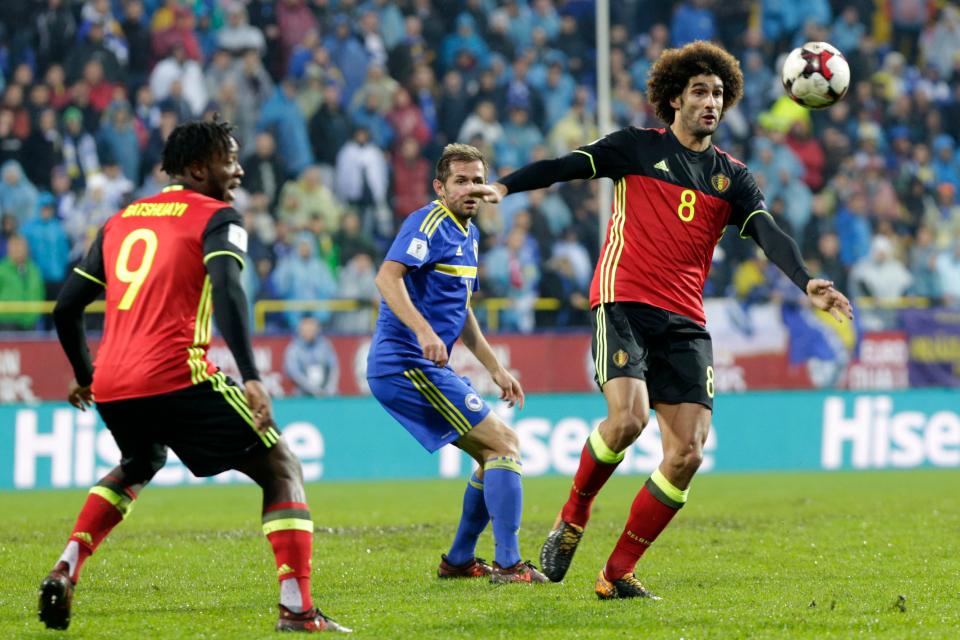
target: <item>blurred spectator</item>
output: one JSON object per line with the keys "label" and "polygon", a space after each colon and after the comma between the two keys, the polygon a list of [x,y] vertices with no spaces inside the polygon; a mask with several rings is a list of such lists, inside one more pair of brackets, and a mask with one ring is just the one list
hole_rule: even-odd
{"label": "blurred spectator", "polygon": [[109,82],[116,82],[122,79],[121,66],[117,57],[105,41],[106,35],[106,29],[104,23],[95,21],[88,24],[85,36],[79,33],[80,45],[70,51],[70,55],[60,61],[67,63],[67,78],[69,82],[73,82],[80,78],[88,62],[95,59],[100,63],[105,79]]}
{"label": "blurred spectator", "polygon": [[195,61],[202,60],[202,53],[195,27],[195,17],[192,9],[181,4],[180,0],[163,0],[163,5],[156,10],[152,17],[150,24],[152,52],[156,61],[171,55],[171,51],[179,47],[183,48],[185,57]]}
{"label": "blurred spectator", "polygon": [[129,53],[126,69],[127,83],[130,88],[131,92],[135,92],[139,87],[146,83],[149,76],[151,57],[151,44],[149,26],[145,18],[143,0],[127,0],[123,6],[124,15],[120,26],[127,44]]}
{"label": "blurred spectator", "polygon": [[[39,268],[29,257],[27,242],[21,236],[13,235],[6,240],[6,257],[0,261],[0,302],[20,301],[37,302],[44,300],[45,291],[43,279]],[[40,314],[35,312],[21,312],[19,313],[0,314],[0,330],[28,330],[36,327]]]}
{"label": "blurred spectator", "polygon": [[227,24],[218,30],[216,37],[216,43],[219,49],[224,50],[234,55],[238,55],[248,50],[252,50],[262,57],[266,49],[266,41],[264,35],[257,27],[250,25],[246,9],[239,0],[230,0],[226,6]]}
{"label": "blurred spectator", "polygon": [[69,260],[70,245],[61,223],[56,214],[56,201],[54,196],[48,192],[40,193],[38,200],[39,214],[28,221],[22,226],[22,233],[28,245],[29,251],[41,273],[45,290],[45,299],[54,300],[66,276],[66,271]]}
{"label": "blurred spectator", "polygon": [[934,239],[934,235],[928,226],[920,226],[917,231],[915,242],[910,251],[910,270],[913,281],[911,292],[916,295],[934,299],[939,299],[942,295],[942,290],[938,265],[938,252]]}
{"label": "blurred spectator", "polygon": [[[284,299],[290,301],[304,301],[325,300],[335,297],[337,290],[336,282],[328,267],[316,257],[315,241],[309,232],[301,232],[296,235],[293,251],[279,258],[272,276],[275,291]],[[296,327],[302,315],[311,315],[322,323],[329,321],[332,312],[325,310],[307,312],[292,310],[286,313],[288,327]]]}
{"label": "blurred spectator", "polygon": [[301,174],[299,180],[286,182],[280,194],[280,206],[277,213],[278,217],[284,220],[294,229],[303,229],[307,227],[310,219],[318,215],[324,220],[326,228],[334,232],[339,229],[342,212],[342,205],[335,197],[330,189],[323,182],[322,174],[318,166],[308,166]]}
{"label": "blurred spectator", "polygon": [[[345,203],[355,208],[361,218],[365,233],[372,235],[376,230],[382,237],[389,235],[391,224],[387,203],[388,167],[383,151],[371,143],[369,131],[362,126],[357,126],[351,138],[342,148],[338,154],[336,162],[336,195]],[[383,219],[386,212],[387,219]]]}
{"label": "blurred spectator", "polygon": [[401,142],[399,152],[394,157],[391,164],[393,183],[393,194],[392,203],[395,217],[399,221],[428,202],[432,194],[430,187],[432,180],[432,168],[430,164],[421,154],[421,146],[414,137],[408,137]]}
{"label": "blurred spectator", "polygon": [[14,160],[8,160],[0,166],[0,213],[13,216],[17,223],[18,229],[25,222],[36,215],[38,198],[38,191],[25,175],[20,163]]}
{"label": "blurred spectator", "polygon": [[940,253],[936,260],[936,272],[939,278],[944,302],[947,306],[956,307],[960,304],[960,238],[955,238],[951,248]]}
{"label": "blurred spectator", "polygon": [[534,329],[534,315],[533,304],[537,296],[540,274],[540,270],[526,232],[522,228],[516,227],[508,233],[505,245],[495,247],[486,256],[483,262],[486,268],[489,291],[495,296],[508,297],[513,305],[501,313],[500,329],[529,333]]}
{"label": "blurred spectator", "polygon": [[301,171],[313,162],[313,155],[310,147],[305,120],[296,102],[297,87],[294,79],[286,78],[275,90],[273,96],[263,105],[257,125],[259,131],[270,130],[276,139],[278,152],[284,159],[287,168],[292,175],[299,175]]}
{"label": "blurred spectator", "polygon": [[338,388],[340,368],[337,354],[329,340],[321,334],[320,325],[314,316],[306,316],[301,318],[296,328],[296,335],[286,348],[284,354],[284,372],[294,384],[299,394],[316,397],[336,395]]}
{"label": "blurred spectator", "polygon": [[894,247],[888,238],[879,235],[873,237],[870,246],[870,253],[856,262],[850,272],[849,278],[851,295],[857,297],[871,297],[882,302],[895,302],[906,293],[913,281],[911,274],[893,253]]}
{"label": "blurred spectator", "polygon": [[103,158],[110,158],[113,163],[119,165],[124,175],[129,181],[140,181],[140,147],[129,103],[125,100],[117,100],[112,102],[104,115],[104,122],[99,132],[99,147],[101,151],[99,155]]}
{"label": "blurred spectator", "polygon": [[560,300],[560,308],[555,311],[537,313],[537,327],[557,327],[588,326],[590,322],[588,313],[589,305],[588,291],[579,285],[573,265],[568,258],[562,255],[557,255],[545,263],[542,277],[539,286],[539,297],[554,298]]}
{"label": "blurred spectator", "polygon": [[437,107],[437,114],[439,125],[439,132],[445,135],[445,143],[455,141],[459,139],[458,135],[470,111],[470,98],[463,84],[463,77],[456,71],[449,71],[444,75],[442,92]]}
{"label": "blurred spectator", "polygon": [[23,148],[23,159],[27,176],[34,185],[42,189],[50,189],[53,167],[63,162],[63,139],[59,130],[56,111],[50,107],[41,111],[35,127],[25,142]]}
{"label": "blurred spectator", "polygon": [[47,69],[51,64],[63,61],[75,43],[76,37],[77,24],[73,13],[66,0],[47,0],[45,8],[40,10],[35,19],[35,26],[37,41],[37,64],[40,69]]}
{"label": "blurred spectator", "polygon": [[279,0],[274,8],[276,16],[276,23],[279,29],[279,34],[283,66],[285,70],[287,60],[294,47],[302,41],[307,33],[319,27],[316,19],[305,0]]}
{"label": "blurred spectator", "polygon": [[175,42],[172,47],[169,55],[156,64],[151,73],[149,80],[150,87],[155,99],[159,102],[168,97],[171,92],[171,85],[178,80],[182,88],[184,98],[195,116],[201,113],[207,102],[208,97],[202,69],[198,62],[189,55],[187,48],[183,43]]}
{"label": "blurred spectator", "polygon": [[368,56],[362,44],[352,35],[348,17],[338,13],[333,19],[334,32],[323,40],[323,46],[330,54],[330,58],[342,74],[345,83],[343,95],[344,102],[349,103],[352,99],[354,93],[363,82],[367,74]]}
{"label": "blurred spectator", "polygon": [[320,166],[323,174],[325,183],[332,184],[335,171],[336,157],[342,147],[350,137],[351,124],[349,119],[344,112],[340,100],[340,90],[336,84],[330,82],[324,87],[323,96],[323,103],[311,119],[309,123],[309,133],[311,146],[316,160]]}
{"label": "blurred spectator", "polygon": [[287,173],[282,158],[277,154],[275,141],[271,132],[263,131],[256,135],[252,154],[242,161],[245,174],[243,181],[244,187],[252,193],[262,193],[267,197],[269,211],[274,211],[277,206],[281,188],[287,178]]}
{"label": "blurred spectator", "polygon": [[376,274],[374,263],[370,254],[364,253],[358,253],[346,263],[339,273],[339,287],[338,296],[343,299],[357,300],[361,306],[359,310],[337,313],[334,319],[334,326],[338,332],[349,334],[363,334],[372,331],[374,318],[373,311],[380,299],[379,291],[374,281]]}
{"label": "blurred spectator", "polygon": [[340,230],[334,236],[335,246],[339,248],[339,259],[341,265],[345,265],[356,255],[364,253],[378,257],[373,244],[368,235],[363,233],[359,216],[352,211],[348,211],[343,218]]}
{"label": "blurred spectator", "polygon": [[845,266],[851,266],[869,253],[871,232],[870,224],[867,219],[866,198],[863,194],[857,193],[850,198],[848,203],[841,205],[838,209],[836,220],[837,233],[840,240],[840,257]]}
{"label": "blurred spectator", "polygon": [[691,0],[682,3],[676,7],[671,24],[671,46],[680,47],[696,40],[713,40],[716,33],[716,20],[707,0]]}
{"label": "blurred spectator", "polygon": [[496,153],[497,161],[502,164],[518,167],[525,165],[531,160],[530,152],[534,147],[543,143],[543,135],[539,130],[529,119],[529,111],[525,105],[517,103],[508,106],[509,120],[503,127],[504,134],[494,146]]}
{"label": "blurred spectator", "polygon": [[471,140],[476,136],[480,136],[487,145],[494,145],[503,137],[503,127],[497,119],[496,107],[491,100],[482,100],[475,105],[474,112],[467,117],[455,139],[465,141]]}
{"label": "blurred spectator", "polygon": [[398,87],[393,95],[393,103],[391,108],[386,112],[385,117],[394,134],[394,151],[397,151],[402,140],[413,137],[421,146],[426,146],[430,141],[432,133],[423,116],[418,106],[412,102],[409,92],[404,87]]}

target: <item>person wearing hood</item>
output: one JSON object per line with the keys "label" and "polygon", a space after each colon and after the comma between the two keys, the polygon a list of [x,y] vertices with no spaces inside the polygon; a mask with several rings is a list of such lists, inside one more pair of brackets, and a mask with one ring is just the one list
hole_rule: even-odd
{"label": "person wearing hood", "polygon": [[894,302],[905,294],[913,282],[913,277],[910,272],[894,254],[894,245],[888,237],[878,235],[872,239],[869,254],[855,263],[850,273],[849,280],[851,292],[858,297],[871,297],[882,302]]}
{"label": "person wearing hood", "polygon": [[[43,301],[45,295],[43,280],[40,270],[30,257],[27,242],[22,236],[12,235],[7,240],[7,255],[0,263],[0,301]],[[0,330],[28,330],[36,327],[40,314],[33,312],[0,315]]]}
{"label": "person wearing hood", "polygon": [[54,300],[65,278],[70,255],[70,244],[60,221],[56,214],[56,199],[50,192],[42,192],[38,198],[38,214],[23,225],[22,233],[28,245],[29,251],[40,270],[43,279],[46,299]]}
{"label": "person wearing hood", "polygon": [[8,160],[0,166],[0,212],[14,216],[20,226],[35,215],[37,210],[38,194],[37,190],[27,178],[20,163],[15,160]]}

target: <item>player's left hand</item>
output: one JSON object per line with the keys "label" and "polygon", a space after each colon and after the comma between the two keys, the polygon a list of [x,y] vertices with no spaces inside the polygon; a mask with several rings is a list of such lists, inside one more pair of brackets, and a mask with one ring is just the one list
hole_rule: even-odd
{"label": "player's left hand", "polygon": [[467,195],[467,197],[474,198],[478,198],[485,202],[492,203],[499,203],[507,194],[507,190],[505,186],[499,183],[476,185]]}
{"label": "player's left hand", "polygon": [[512,407],[517,404],[521,410],[524,405],[524,393],[520,384],[514,376],[504,368],[500,367],[497,371],[492,374],[493,381],[500,387],[501,391],[500,399],[508,402],[508,406]]}
{"label": "player's left hand", "polygon": [[70,381],[68,388],[68,402],[75,407],[86,412],[86,408],[93,405],[93,393],[90,385],[84,386],[79,385],[75,379]]}
{"label": "player's left hand", "polygon": [[244,390],[248,405],[253,415],[254,425],[257,431],[261,433],[266,433],[271,427],[275,427],[270,396],[262,382],[255,380],[248,380],[244,382]]}
{"label": "player's left hand", "polygon": [[837,321],[843,322],[844,317],[853,320],[852,307],[848,299],[840,292],[833,287],[833,281],[815,278],[809,281],[807,285],[807,294],[812,304],[817,308],[829,312]]}

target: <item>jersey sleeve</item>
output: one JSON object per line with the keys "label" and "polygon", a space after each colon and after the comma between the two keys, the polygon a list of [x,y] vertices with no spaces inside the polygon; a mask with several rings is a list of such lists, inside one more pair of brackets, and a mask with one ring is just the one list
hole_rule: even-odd
{"label": "jersey sleeve", "polygon": [[592,166],[593,174],[590,178],[598,178],[605,177],[617,180],[625,175],[636,171],[637,159],[637,152],[643,142],[636,129],[630,128],[624,128],[579,148],[573,152],[585,155],[589,158]]}
{"label": "jersey sleeve", "polygon": [[97,234],[93,243],[82,260],[73,270],[77,274],[106,288],[106,271],[104,263],[103,252],[104,227],[101,227]]}
{"label": "jersey sleeve", "polygon": [[242,218],[238,212],[231,207],[226,207],[217,211],[209,220],[203,234],[203,260],[205,265],[212,258],[223,255],[229,255],[239,261],[242,269],[248,245],[248,233],[244,227]]}
{"label": "jersey sleeve", "polygon": [[429,220],[431,216],[410,216],[403,223],[384,260],[394,261],[405,265],[412,270],[418,269],[431,262],[431,248],[432,236],[427,233],[430,229]]}
{"label": "jersey sleeve", "polygon": [[728,223],[737,227],[742,238],[746,238],[746,223],[755,215],[769,215],[764,198],[751,172],[745,168],[736,174],[735,178],[736,182],[731,200],[732,210]]}

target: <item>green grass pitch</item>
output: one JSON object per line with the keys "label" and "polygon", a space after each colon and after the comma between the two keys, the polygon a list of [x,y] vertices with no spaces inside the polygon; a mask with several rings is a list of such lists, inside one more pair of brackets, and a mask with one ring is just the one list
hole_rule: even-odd
{"label": "green grass pitch", "polygon": [[[960,638],[960,470],[931,471],[700,476],[692,487],[690,502],[638,566],[638,576],[665,600],[598,602],[592,583],[621,529],[630,501],[644,478],[615,477],[601,494],[577,557],[564,584],[492,586],[484,581],[438,581],[433,572],[456,527],[462,481],[314,484],[307,489],[317,528],[314,558],[314,593],[326,612],[355,629],[357,638],[931,638]],[[250,485],[145,490],[133,513],[86,563],[68,632],[46,631],[36,617],[36,587],[60,551],[84,496],[80,491],[0,493],[0,638],[272,638],[277,590],[269,545],[259,532],[259,491]],[[540,478],[527,480],[521,546],[524,556],[536,560],[539,546],[566,494],[569,478]],[[493,559],[489,531],[480,540],[479,555]]]}

